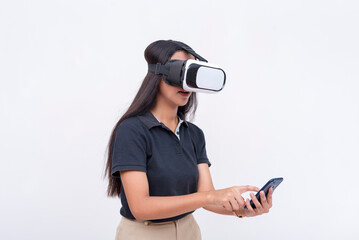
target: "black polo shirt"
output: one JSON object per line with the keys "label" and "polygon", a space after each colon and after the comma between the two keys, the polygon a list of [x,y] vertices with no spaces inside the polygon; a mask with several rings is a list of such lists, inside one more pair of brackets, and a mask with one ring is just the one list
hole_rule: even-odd
{"label": "black polo shirt", "polygon": [[[198,169],[197,164],[202,163],[206,163],[210,166],[212,166],[206,155],[205,138],[202,130],[194,124],[185,120],[182,114],[178,115],[183,121],[179,129],[180,140],[171,130],[157,120],[149,110],[143,115],[125,119],[117,128],[115,133],[115,137],[112,148],[112,176],[116,177],[120,177],[119,171],[124,170],[136,170],[146,172],[149,185],[149,196],[173,196],[190,194],[197,192],[198,175]],[[130,210],[123,187],[122,185],[120,194],[122,206],[119,213],[126,218],[135,219]],[[193,211],[169,218],[152,220],[154,222],[160,222],[176,220],[181,218],[193,212]]]}

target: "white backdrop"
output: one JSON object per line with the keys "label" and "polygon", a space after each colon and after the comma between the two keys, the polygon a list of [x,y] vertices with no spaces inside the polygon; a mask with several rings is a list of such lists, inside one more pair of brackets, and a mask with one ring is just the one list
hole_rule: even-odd
{"label": "white backdrop", "polygon": [[131,102],[148,68],[142,54],[147,45],[158,39],[173,39],[185,42],[212,63],[223,66],[228,77],[225,89],[217,95],[199,94],[199,107],[194,121],[205,133],[213,180],[217,189],[246,184],[261,186],[272,177],[284,177],[284,181],[275,192],[273,209],[269,213],[258,217],[241,219],[215,214],[199,208],[194,214],[201,228],[203,239],[358,239],[357,215],[359,194],[357,190],[359,150],[359,61],[358,2],[341,0],[277,1],[175,1],[54,0],[10,1],[0,0],[0,7],[0,190],[0,239],[77,239],[114,239],[116,228],[120,220],[120,200],[106,197],[106,181],[102,179],[105,160],[105,150],[112,128]]}

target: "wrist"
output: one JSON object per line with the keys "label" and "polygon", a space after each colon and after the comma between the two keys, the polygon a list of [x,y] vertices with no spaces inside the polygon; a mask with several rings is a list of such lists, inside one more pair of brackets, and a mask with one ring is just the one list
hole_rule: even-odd
{"label": "wrist", "polygon": [[213,203],[213,191],[207,191],[205,192],[206,196],[205,198],[206,200],[206,205],[212,205]]}

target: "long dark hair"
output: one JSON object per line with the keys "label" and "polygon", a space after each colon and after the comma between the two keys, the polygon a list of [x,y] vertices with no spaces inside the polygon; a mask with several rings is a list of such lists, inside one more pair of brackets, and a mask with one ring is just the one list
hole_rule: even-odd
{"label": "long dark hair", "polygon": [[[107,190],[107,195],[110,197],[120,197],[121,183],[121,179],[118,177],[114,177],[111,175],[112,163],[112,148],[116,130],[119,124],[126,119],[131,117],[144,114],[154,106],[159,88],[159,85],[162,77],[153,73],[148,72],[143,81],[134,99],[128,109],[113,128],[109,142],[107,146],[107,160],[104,178],[108,177],[109,182]],[[151,43],[145,50],[144,55],[148,64],[153,64],[160,63],[165,64],[175,52],[183,49],[175,42],[179,41],[167,40],[161,40]],[[186,105],[178,107],[178,112],[180,112],[186,117],[189,112],[193,117],[197,107],[197,100],[195,92],[192,93]]]}

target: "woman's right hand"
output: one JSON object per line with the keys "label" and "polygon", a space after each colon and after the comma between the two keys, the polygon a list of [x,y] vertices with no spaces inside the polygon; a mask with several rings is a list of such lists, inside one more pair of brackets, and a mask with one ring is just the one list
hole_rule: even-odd
{"label": "woman's right hand", "polygon": [[245,204],[245,201],[241,195],[243,193],[249,191],[254,191],[258,192],[259,190],[260,189],[254,186],[244,185],[246,186],[235,186],[228,188],[218,190],[214,190],[209,192],[210,204],[217,205],[219,205],[223,207],[227,210],[232,212],[240,209],[244,208]]}

